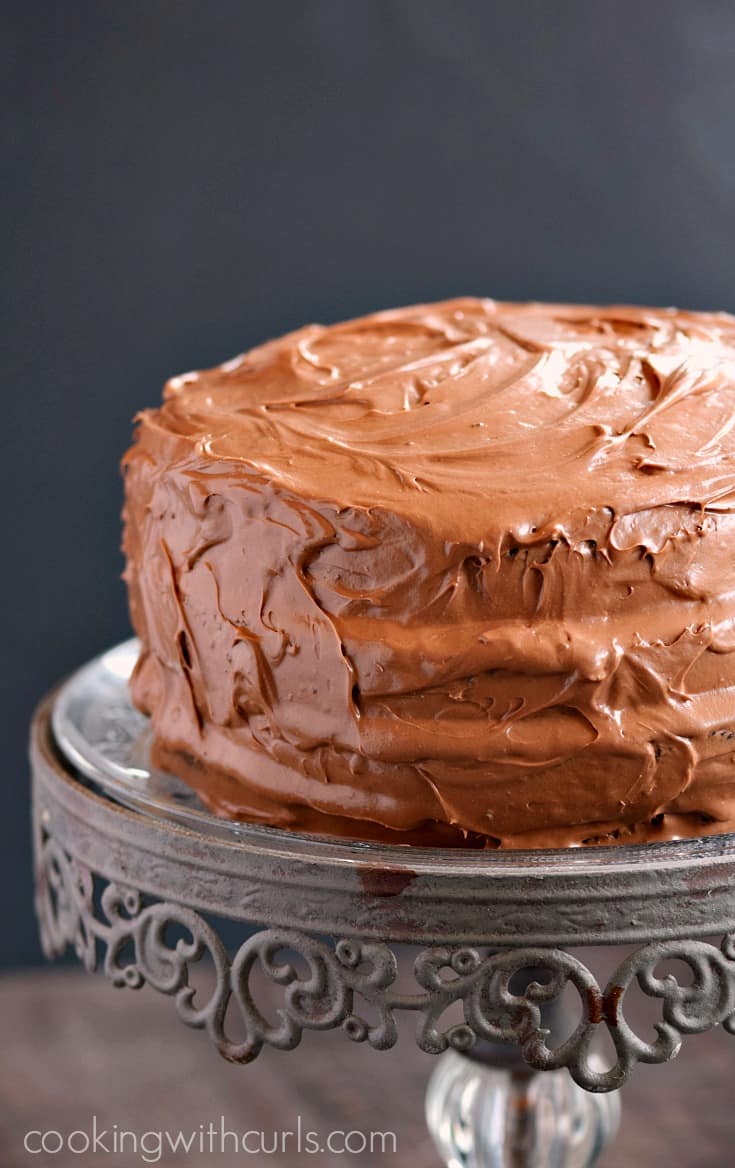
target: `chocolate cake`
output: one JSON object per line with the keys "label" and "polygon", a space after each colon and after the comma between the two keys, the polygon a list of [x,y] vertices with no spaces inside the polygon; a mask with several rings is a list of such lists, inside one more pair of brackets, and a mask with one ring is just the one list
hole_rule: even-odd
{"label": "chocolate cake", "polygon": [[506,303],[465,299],[371,315],[332,327],[308,326],[213,369],[171,379],[160,408],[141,413],[134,444],[125,459],[125,545],[131,614],[142,648],[132,682],[133,701],[152,718],[154,762],[184,779],[217,814],[282,827],[403,843],[520,847],[639,841],[735,830],[735,317],[670,310]]}

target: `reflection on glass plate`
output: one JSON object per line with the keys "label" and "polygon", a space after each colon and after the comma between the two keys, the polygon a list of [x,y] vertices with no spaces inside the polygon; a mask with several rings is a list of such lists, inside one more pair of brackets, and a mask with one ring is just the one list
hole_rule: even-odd
{"label": "reflection on glass plate", "polygon": [[135,809],[159,815],[207,833],[235,837],[252,830],[244,825],[217,818],[206,810],[194,792],[174,776],[154,768],[150,762],[151,721],[133,707],[128,693],[128,681],[138,655],[138,641],[132,638],[94,659],[78,671],[62,686],[53,709],[52,724],[57,746],[79,772],[119,801]]}

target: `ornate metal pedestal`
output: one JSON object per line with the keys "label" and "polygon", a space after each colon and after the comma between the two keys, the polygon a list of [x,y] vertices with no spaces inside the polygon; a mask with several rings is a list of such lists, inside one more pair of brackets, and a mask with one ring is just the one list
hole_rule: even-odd
{"label": "ornate metal pedestal", "polygon": [[[91,663],[41,706],[34,723],[32,749],[37,913],[45,952],[51,959],[71,945],[89,971],[101,966],[113,985],[136,988],[146,983],[173,997],[179,1017],[189,1026],[205,1029],[225,1059],[247,1063],[266,1045],[293,1050],[306,1030],[342,1029],[347,1039],[387,1050],[398,1040],[397,1015],[413,1012],[420,1049],[442,1055],[429,1085],[426,1119],[447,1165],[589,1165],[616,1129],[619,1110],[617,1091],[637,1062],[660,1063],[675,1057],[683,1037],[720,1025],[735,1032],[735,836],[640,847],[513,853],[469,853],[338,842],[219,821],[202,811],[189,791],[147,764],[147,723],[128,705],[126,680],[136,648],[129,642]],[[570,948],[638,943],[604,985]],[[633,985],[660,1004],[654,1040],[641,1038],[626,1020],[626,995]],[[227,951],[213,916],[252,926],[234,954]],[[264,976],[282,990],[272,1017],[258,1001],[257,981]],[[191,985],[194,970],[209,959],[215,970],[214,984],[204,993]],[[605,1028],[616,1053],[606,1066],[595,1049],[595,1036]],[[671,957],[690,970],[683,984],[659,969]],[[565,1019],[561,1002],[574,990],[577,1012]],[[231,1037],[234,1014],[242,1037]],[[719,945],[702,939],[722,935]]]}

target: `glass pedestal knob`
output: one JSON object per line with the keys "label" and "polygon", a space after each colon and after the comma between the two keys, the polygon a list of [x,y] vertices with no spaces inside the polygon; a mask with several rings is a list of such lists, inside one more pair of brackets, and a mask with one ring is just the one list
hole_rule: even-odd
{"label": "glass pedestal knob", "polygon": [[620,1116],[619,1093],[589,1094],[573,1082],[566,1069],[538,1073],[499,1050],[497,1063],[450,1051],[441,1056],[429,1082],[426,1100],[426,1121],[438,1150],[448,1168],[587,1168],[595,1164],[604,1147],[616,1134]]}

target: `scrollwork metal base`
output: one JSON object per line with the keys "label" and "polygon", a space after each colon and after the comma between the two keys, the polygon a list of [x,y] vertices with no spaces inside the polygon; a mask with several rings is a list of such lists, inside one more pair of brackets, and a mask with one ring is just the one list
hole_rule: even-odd
{"label": "scrollwork metal base", "polygon": [[[36,905],[44,951],[52,959],[71,946],[89,971],[101,968],[114,986],[138,988],[146,984],[173,998],[181,1021],[206,1033],[224,1059],[244,1065],[267,1047],[294,1050],[305,1032],[341,1029],[349,1040],[388,1050],[397,1042],[399,1017],[413,1014],[419,1048],[440,1057],[429,1089],[427,1119],[439,1151],[452,1168],[590,1168],[618,1123],[618,1089],[638,1063],[662,1063],[676,1056],[684,1037],[720,1025],[735,1034],[735,837],[659,847],[592,852],[477,856],[329,842],[255,827],[224,834],[116,802],[108,783],[92,787],[58,752],[50,727],[51,698],[38,711],[32,737]],[[592,944],[637,944],[607,979],[599,978],[575,953]],[[645,1039],[633,1028],[627,1007],[634,989],[659,1005],[654,1039]],[[217,918],[242,923],[245,935],[233,953],[224,942]],[[549,1019],[573,992],[578,1008],[560,1027]],[[606,1067],[599,1059],[595,1040],[606,1030],[614,1053]],[[670,959],[685,964],[684,981],[661,969]]]}
{"label": "scrollwork metal base", "polygon": [[[417,1014],[417,1043],[424,1052],[469,1051],[477,1041],[517,1045],[527,1066],[543,1072],[567,1068],[574,1082],[589,1092],[609,1092],[621,1087],[637,1063],[662,1063],[677,1055],[684,1035],[702,1033],[721,1023],[731,1034],[735,1029],[735,934],[727,934],[719,948],[705,941],[656,942],[640,948],[621,963],[603,989],[590,969],[574,955],[557,948],[522,948],[486,954],[474,947],[425,946],[413,955],[412,972],[417,992],[400,992],[396,987],[403,950],[373,941],[342,937],[331,943],[296,929],[263,929],[248,937],[231,957],[214,927],[199,913],[185,906],[146,898],[138,890],[108,881],[99,892],[94,873],[45,835],[37,859],[37,907],[44,950],[50,959],[72,946],[88,971],[100,966],[114,986],[137,988],[146,983],[175,999],[178,1016],[189,1026],[205,1029],[221,1055],[233,1063],[248,1063],[267,1045],[286,1051],[297,1047],[304,1031],[341,1028],[349,1039],[384,1051],[398,1041],[397,1014],[403,1010]],[[579,995],[581,1014],[572,1032],[550,1049],[541,1009],[559,998],[568,985]],[[626,994],[634,984],[662,1005],[655,1041],[645,1041],[629,1025],[624,1010]],[[258,969],[283,992],[272,1022],[256,1000],[253,974]],[[194,965],[208,959],[215,970],[215,984],[205,1001],[199,1002],[190,981]],[[608,1030],[617,1056],[613,1066],[602,1070],[594,1054],[596,1034],[602,1027]],[[684,962],[691,974],[691,983],[682,985],[671,975],[657,976],[657,968],[668,959]],[[228,1036],[227,1018],[234,1007],[246,1037],[236,1042]],[[463,1022],[443,1025],[442,1018],[456,1002],[462,1007]],[[522,989],[513,989],[513,982],[530,969],[534,978]]]}

